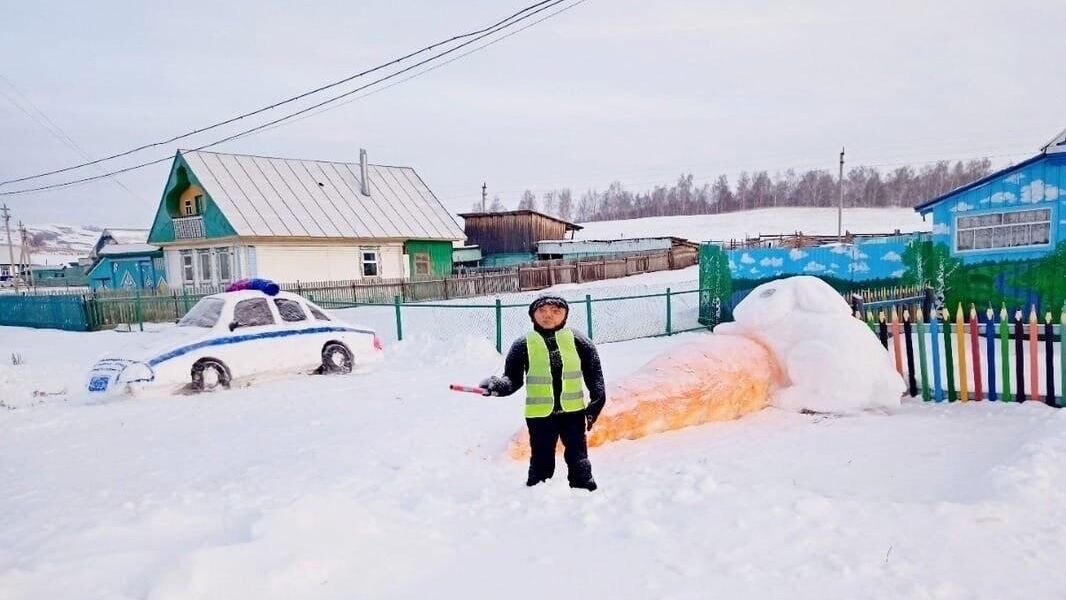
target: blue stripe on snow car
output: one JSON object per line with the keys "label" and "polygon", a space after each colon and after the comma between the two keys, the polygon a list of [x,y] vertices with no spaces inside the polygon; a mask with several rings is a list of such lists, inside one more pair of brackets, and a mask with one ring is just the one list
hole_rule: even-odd
{"label": "blue stripe on snow car", "polygon": [[148,360],[147,364],[153,367],[161,363],[199,349],[207,347],[234,344],[260,339],[277,338],[299,335],[333,332],[352,332],[374,334],[371,331],[353,328],[341,327],[315,327],[301,330],[277,331],[231,336],[203,341],[181,347]]}

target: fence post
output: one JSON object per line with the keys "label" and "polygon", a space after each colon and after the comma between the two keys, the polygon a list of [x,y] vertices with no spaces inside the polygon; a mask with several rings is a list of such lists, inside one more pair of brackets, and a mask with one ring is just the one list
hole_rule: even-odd
{"label": "fence post", "polygon": [[672,334],[672,318],[671,295],[671,288],[667,287],[665,296],[666,300],[666,334],[668,335]]}
{"label": "fence post", "polygon": [[136,288],[135,297],[136,317],[139,324],[139,329],[142,333],[144,331],[143,324],[143,313],[142,309],[140,288],[138,287]]}
{"label": "fence post", "polygon": [[394,297],[395,315],[396,321],[397,341],[403,341],[403,334],[401,310],[402,303],[401,296],[397,295]]}
{"label": "fence post", "polygon": [[591,295],[587,293],[585,297],[587,324],[587,335],[590,340],[594,339],[593,338],[593,326],[592,303]]}
{"label": "fence post", "polygon": [[496,344],[497,353],[502,353],[503,334],[502,327],[502,304],[500,298],[495,298],[495,322]]}

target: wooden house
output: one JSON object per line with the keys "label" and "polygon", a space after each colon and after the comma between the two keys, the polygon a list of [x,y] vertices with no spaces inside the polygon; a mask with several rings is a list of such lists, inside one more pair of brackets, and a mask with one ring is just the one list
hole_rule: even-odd
{"label": "wooden house", "polygon": [[464,219],[467,244],[480,247],[483,266],[504,266],[529,262],[536,259],[538,242],[546,240],[564,240],[568,233],[573,237],[573,232],[581,230],[581,226],[546,214],[531,210],[513,210],[515,211],[467,213],[458,215]]}
{"label": "wooden house", "polygon": [[289,159],[198,151],[177,152],[147,241],[162,246],[170,285],[194,286],[220,284],[246,277],[264,277],[280,281],[363,280],[442,277],[452,274],[452,244],[464,237],[457,223],[412,168],[368,164],[363,150],[358,163]]}

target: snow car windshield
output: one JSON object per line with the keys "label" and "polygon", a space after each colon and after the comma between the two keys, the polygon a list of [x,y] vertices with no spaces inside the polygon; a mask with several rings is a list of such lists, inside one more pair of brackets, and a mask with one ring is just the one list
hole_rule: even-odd
{"label": "snow car windshield", "polygon": [[195,327],[210,328],[216,325],[221,314],[222,309],[225,303],[222,299],[214,298],[204,298],[197,303],[177,324],[181,327]]}

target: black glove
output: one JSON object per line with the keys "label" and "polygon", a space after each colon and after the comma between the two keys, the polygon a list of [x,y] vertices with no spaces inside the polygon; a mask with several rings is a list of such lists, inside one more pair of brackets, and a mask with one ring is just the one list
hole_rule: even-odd
{"label": "black glove", "polygon": [[480,382],[479,386],[486,391],[482,394],[485,396],[497,396],[506,390],[506,382],[501,378],[496,376],[492,376]]}
{"label": "black glove", "polygon": [[587,431],[591,431],[592,428],[598,417],[598,413],[586,413]]}

